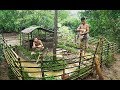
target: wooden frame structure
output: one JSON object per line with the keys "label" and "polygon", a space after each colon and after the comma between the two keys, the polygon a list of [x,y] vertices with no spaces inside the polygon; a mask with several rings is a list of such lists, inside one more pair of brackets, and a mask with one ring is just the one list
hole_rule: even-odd
{"label": "wooden frame structure", "polygon": [[[38,37],[42,40],[48,40],[46,39],[47,37],[47,33],[51,34],[52,37],[54,32],[54,31],[42,28],[39,26],[31,26],[21,31],[20,36],[20,45],[24,45],[25,46],[24,44],[26,43],[28,47],[29,46],[33,40],[34,37]],[[44,31],[45,35],[45,37],[44,38],[40,38],[40,34],[39,36],[40,32],[40,29],[42,31]],[[37,36],[33,36],[33,32],[36,31],[37,31]],[[26,37],[27,34],[27,39]],[[25,41],[25,39],[26,39],[26,40]],[[31,47],[29,47],[29,48],[30,48]]]}

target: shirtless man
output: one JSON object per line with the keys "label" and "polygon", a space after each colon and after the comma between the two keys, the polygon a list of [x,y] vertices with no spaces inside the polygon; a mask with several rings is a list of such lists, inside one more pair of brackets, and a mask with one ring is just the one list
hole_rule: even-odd
{"label": "shirtless man", "polygon": [[[88,49],[88,41],[89,33],[88,35],[89,31],[89,26],[86,22],[85,18],[83,16],[81,19],[81,23],[83,24],[79,25],[78,29],[77,27],[78,36],[80,39],[80,45],[84,44],[83,45],[83,46],[80,47],[83,49],[83,50],[82,54],[84,57],[85,53],[84,51],[86,50],[87,47]],[[83,48],[83,47],[84,47],[85,48]]]}
{"label": "shirtless man", "polygon": [[41,40],[38,40],[38,38],[34,38],[32,49],[33,47],[33,49],[42,50],[44,49],[44,47]]}

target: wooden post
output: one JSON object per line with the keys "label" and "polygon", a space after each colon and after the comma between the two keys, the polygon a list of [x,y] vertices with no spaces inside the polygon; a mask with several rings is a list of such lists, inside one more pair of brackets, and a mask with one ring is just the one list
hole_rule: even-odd
{"label": "wooden post", "polygon": [[53,60],[56,60],[56,54],[57,42],[57,34],[58,24],[57,26],[58,21],[57,18],[58,12],[59,11],[55,10],[54,23],[54,37],[53,50]]}
{"label": "wooden post", "polygon": [[18,60],[20,67],[19,65],[20,72],[22,76],[23,77],[21,77],[23,81],[24,79],[22,68],[20,60],[20,58],[18,58]]}
{"label": "wooden post", "polygon": [[32,33],[31,31],[30,36],[31,34],[31,40],[33,38]]}
{"label": "wooden post", "polygon": [[22,45],[22,41],[21,32],[20,35],[20,47]]}
{"label": "wooden post", "polygon": [[[78,38],[79,40],[80,51],[79,56],[80,54],[79,61],[79,70],[80,68],[81,61],[83,49],[81,47],[81,42],[80,38]],[[80,73],[80,70],[79,71]]]}
{"label": "wooden post", "polygon": [[43,59],[43,53],[40,58],[41,60],[41,68],[42,76],[42,80],[45,80],[44,75],[45,77],[44,72],[43,62],[44,64]]}
{"label": "wooden post", "polygon": [[101,56],[100,54],[101,58],[100,56],[101,61],[100,59],[101,63],[100,66],[102,69],[102,65],[103,55],[102,57],[103,53],[103,37],[101,40],[101,46],[102,44],[101,49]]}
{"label": "wooden post", "polygon": [[81,60],[82,54],[82,50],[80,50],[80,54],[79,61],[79,70],[80,68]]}
{"label": "wooden post", "polygon": [[45,31],[45,39],[46,41],[47,34]]}
{"label": "wooden post", "polygon": [[29,32],[28,34],[28,42],[29,40]]}
{"label": "wooden post", "polygon": [[109,51],[110,45],[108,41],[107,48],[107,56],[108,54],[107,58],[109,55]]}
{"label": "wooden post", "polygon": [[61,77],[62,80],[66,80],[69,79],[70,75],[69,77],[69,74],[65,73],[65,67],[63,70],[63,73]]}

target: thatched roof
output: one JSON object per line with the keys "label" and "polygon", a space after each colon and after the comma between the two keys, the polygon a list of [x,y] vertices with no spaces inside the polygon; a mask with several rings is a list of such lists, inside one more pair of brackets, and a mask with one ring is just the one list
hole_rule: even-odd
{"label": "thatched roof", "polygon": [[55,33],[53,31],[42,28],[39,26],[31,26],[21,31],[23,33],[28,34],[37,29],[43,30],[43,31],[51,33]]}
{"label": "thatched roof", "polygon": [[37,26],[32,26],[30,27],[25,29],[20,32],[27,34],[30,33],[34,30],[41,27]]}

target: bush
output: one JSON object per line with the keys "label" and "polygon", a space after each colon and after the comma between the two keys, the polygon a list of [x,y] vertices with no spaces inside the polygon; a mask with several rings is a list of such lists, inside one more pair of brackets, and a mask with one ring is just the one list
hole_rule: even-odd
{"label": "bush", "polygon": [[61,24],[64,26],[70,27],[69,28],[70,30],[75,31],[76,28],[77,30],[77,26],[78,27],[80,22],[79,19],[71,16],[69,17],[65,18],[67,19],[62,20]]}
{"label": "bush", "polygon": [[0,29],[4,30],[4,32],[20,32],[20,30],[23,30],[21,29],[26,28],[32,25],[36,25],[46,28],[53,28],[54,22],[54,16],[52,10],[1,10],[0,13]]}
{"label": "bush", "polygon": [[71,52],[76,53],[76,48],[79,46],[74,43],[75,34],[71,31],[70,31],[68,27],[64,26],[63,26],[59,28],[58,33],[59,31],[58,37],[59,35],[58,40],[58,47],[61,48],[62,48]]}

